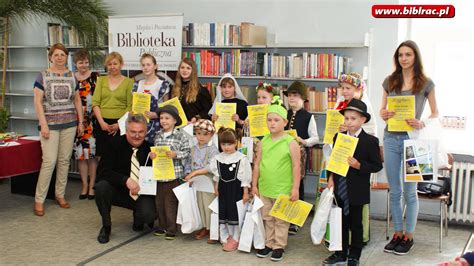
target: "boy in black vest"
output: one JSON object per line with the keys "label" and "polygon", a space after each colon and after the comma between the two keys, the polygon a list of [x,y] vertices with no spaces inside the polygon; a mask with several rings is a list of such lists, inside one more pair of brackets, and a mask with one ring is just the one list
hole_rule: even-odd
{"label": "boy in black vest", "polygon": [[[378,138],[368,134],[361,128],[362,124],[367,123],[371,117],[367,112],[367,107],[365,103],[356,99],[352,99],[345,109],[339,111],[345,118],[344,125],[348,127],[348,132],[337,133],[334,139],[334,144],[339,134],[346,134],[355,137],[359,139],[353,157],[348,157],[349,170],[345,177],[329,172],[328,188],[334,187],[335,196],[337,202],[342,209],[342,251],[336,252],[324,261],[325,264],[335,264],[344,263],[348,258],[348,265],[359,265],[359,261],[363,244],[363,234],[362,215],[363,205],[370,203],[370,175],[381,170],[383,166],[381,158]],[[349,229],[351,232],[351,244],[349,248]]]}
{"label": "boy in black vest", "polygon": [[[308,88],[303,82],[295,81],[290,86],[284,93],[288,98],[289,110],[287,116],[288,123],[285,129],[287,130],[294,129],[297,131],[297,140],[300,145],[301,155],[301,180],[299,192],[300,199],[304,200],[304,179],[307,162],[307,155],[309,152],[309,148],[318,143],[319,139],[315,120],[313,115],[304,109],[304,103],[308,98]],[[289,229],[289,234],[296,234],[298,231],[298,226],[292,224]]]}

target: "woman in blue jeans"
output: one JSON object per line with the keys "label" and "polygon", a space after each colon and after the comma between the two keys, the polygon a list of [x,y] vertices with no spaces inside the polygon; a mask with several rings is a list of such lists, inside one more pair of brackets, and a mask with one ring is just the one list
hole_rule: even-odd
{"label": "woman in blue jeans", "polygon": [[[404,182],[404,176],[402,172],[403,154],[403,148],[404,140],[409,139],[407,132],[390,132],[385,126],[384,137],[384,151],[385,167],[390,190],[390,206],[395,232],[391,241],[385,247],[383,251],[400,255],[407,254],[414,244],[413,236],[417,220],[418,210],[417,183],[413,182]],[[430,118],[438,117],[438,112],[433,81],[424,74],[420,52],[416,43],[410,40],[400,43],[393,56],[395,67],[395,71],[385,79],[382,85],[384,90],[380,112],[381,117],[385,121],[395,115],[395,112],[387,110],[387,97],[394,96],[402,96],[415,95],[415,103],[416,119],[406,119],[407,124],[416,129],[420,129],[424,127],[424,123],[420,119],[427,100],[429,104],[431,112]],[[402,192],[406,206],[406,224],[403,223]]]}

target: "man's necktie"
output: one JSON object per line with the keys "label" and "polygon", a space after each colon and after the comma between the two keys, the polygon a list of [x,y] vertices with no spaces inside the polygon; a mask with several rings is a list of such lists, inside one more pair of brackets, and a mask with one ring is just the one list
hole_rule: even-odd
{"label": "man's necktie", "polygon": [[344,216],[347,216],[349,213],[349,203],[347,187],[347,178],[341,176],[339,179],[338,193],[339,197],[342,201],[342,207]]}
{"label": "man's necktie", "polygon": [[133,153],[131,157],[131,171],[130,176],[133,180],[138,181],[139,177],[139,163],[137,158],[137,154],[138,148],[133,148]]}

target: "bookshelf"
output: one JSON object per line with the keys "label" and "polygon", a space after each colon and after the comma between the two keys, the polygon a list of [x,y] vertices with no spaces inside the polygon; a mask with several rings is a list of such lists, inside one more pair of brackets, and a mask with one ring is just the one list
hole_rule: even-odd
{"label": "bookshelf", "polygon": [[[48,29],[49,23],[45,23],[41,30],[33,32],[19,32],[15,34],[15,38],[10,39],[10,43],[7,47],[8,51],[8,64],[7,71],[6,96],[5,103],[9,108],[10,113],[8,130],[28,135],[38,135],[38,121],[34,107],[33,100],[33,87],[34,81],[39,72],[49,67],[48,50],[51,46]],[[74,51],[84,48],[79,42],[75,42],[64,45],[69,50],[68,66],[71,70],[72,58]],[[99,54],[94,54],[94,63],[91,67],[92,70],[98,72],[104,72],[103,65],[103,61]],[[100,54],[105,54],[108,48],[107,44],[96,48]]]}

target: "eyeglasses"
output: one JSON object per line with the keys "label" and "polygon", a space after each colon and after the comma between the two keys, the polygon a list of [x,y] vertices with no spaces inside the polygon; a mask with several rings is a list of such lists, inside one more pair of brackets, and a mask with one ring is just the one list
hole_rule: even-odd
{"label": "eyeglasses", "polygon": [[147,134],[146,133],[145,131],[135,132],[127,131],[127,134],[134,137],[141,137]]}

